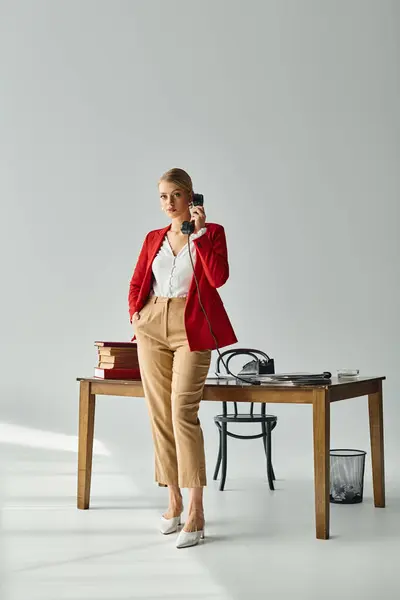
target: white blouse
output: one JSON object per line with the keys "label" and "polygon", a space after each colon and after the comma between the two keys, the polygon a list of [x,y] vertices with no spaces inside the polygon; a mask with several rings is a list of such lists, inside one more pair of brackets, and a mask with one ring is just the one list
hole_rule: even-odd
{"label": "white blouse", "polygon": [[[193,275],[193,271],[191,263],[187,243],[175,257],[167,236],[167,234],[152,264],[153,282],[152,295],[171,298],[176,297],[187,297]],[[196,264],[196,248],[193,241],[202,235],[207,231],[205,227],[190,236],[190,246],[193,263]]]}

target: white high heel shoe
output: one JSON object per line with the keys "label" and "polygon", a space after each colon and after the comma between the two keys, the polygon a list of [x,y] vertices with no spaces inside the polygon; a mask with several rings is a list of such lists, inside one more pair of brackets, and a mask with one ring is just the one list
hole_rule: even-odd
{"label": "white high heel shoe", "polygon": [[193,532],[187,532],[182,529],[177,539],[176,546],[178,549],[183,548],[194,546],[199,544],[200,540],[203,540],[205,536],[204,529],[204,525],[202,530]]}
{"label": "white high heel shoe", "polygon": [[181,514],[180,516],[171,518],[172,519],[166,519],[166,518],[162,516],[161,518],[160,527],[160,532],[165,535],[168,535],[177,531],[179,526],[181,525]]}

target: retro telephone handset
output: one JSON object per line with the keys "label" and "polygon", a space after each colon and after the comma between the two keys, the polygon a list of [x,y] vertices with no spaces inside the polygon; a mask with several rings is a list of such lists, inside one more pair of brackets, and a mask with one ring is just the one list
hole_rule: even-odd
{"label": "retro telephone handset", "polygon": [[[212,329],[212,327],[205,309],[202,303],[199,287],[190,246],[190,236],[194,233],[195,225],[194,221],[184,221],[181,226],[181,231],[188,236],[188,250],[193,272],[193,275],[196,285],[200,306],[205,316],[211,334],[215,343],[217,351],[219,355],[219,360],[221,360],[227,372],[228,373],[237,379],[245,383],[249,383],[253,385],[261,385],[261,382],[257,380],[249,380],[234,374],[230,371],[222,356],[218,346],[218,342]],[[192,206],[204,206],[204,196],[201,194],[193,193]]]}
{"label": "retro telephone handset", "polygon": [[[182,233],[189,235],[193,233],[194,231],[195,225],[194,221],[184,221],[181,226],[181,229]],[[203,194],[193,193],[193,198],[192,202],[193,206],[203,206],[204,204],[204,198]]]}

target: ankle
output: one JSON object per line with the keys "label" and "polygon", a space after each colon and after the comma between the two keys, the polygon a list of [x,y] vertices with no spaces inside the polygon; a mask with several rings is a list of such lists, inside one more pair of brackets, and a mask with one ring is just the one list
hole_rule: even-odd
{"label": "ankle", "polygon": [[170,494],[169,499],[170,504],[173,504],[178,505],[183,503],[183,500],[181,495]]}
{"label": "ankle", "polygon": [[202,505],[190,505],[188,508],[188,514],[190,515],[197,516],[201,517],[204,516],[204,509]]}
{"label": "ankle", "polygon": [[169,501],[169,511],[173,511],[175,513],[180,514],[183,510],[183,503],[182,498],[170,498]]}
{"label": "ankle", "polygon": [[182,496],[180,488],[177,486],[170,486],[169,489],[169,501],[176,504],[182,503]]}

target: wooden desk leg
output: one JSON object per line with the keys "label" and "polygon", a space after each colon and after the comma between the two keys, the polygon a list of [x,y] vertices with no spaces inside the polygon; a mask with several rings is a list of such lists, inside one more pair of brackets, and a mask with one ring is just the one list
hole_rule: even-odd
{"label": "wooden desk leg", "polygon": [[370,432],[371,452],[372,466],[374,501],[375,507],[385,507],[385,485],[384,462],[384,444],[383,421],[383,405],[382,382],[379,382],[379,388],[377,392],[369,395],[369,414]]}
{"label": "wooden desk leg", "polygon": [[77,508],[81,509],[88,509],[90,501],[90,494],[93,448],[94,428],[95,406],[95,395],[92,394],[90,388],[90,382],[84,381],[80,381],[79,428],[78,470]]}
{"label": "wooden desk leg", "polygon": [[313,423],[314,445],[314,474],[315,496],[316,534],[317,539],[329,539],[329,526],[330,508],[329,501],[330,469],[330,408],[329,393],[327,389],[315,389],[313,403]]}

